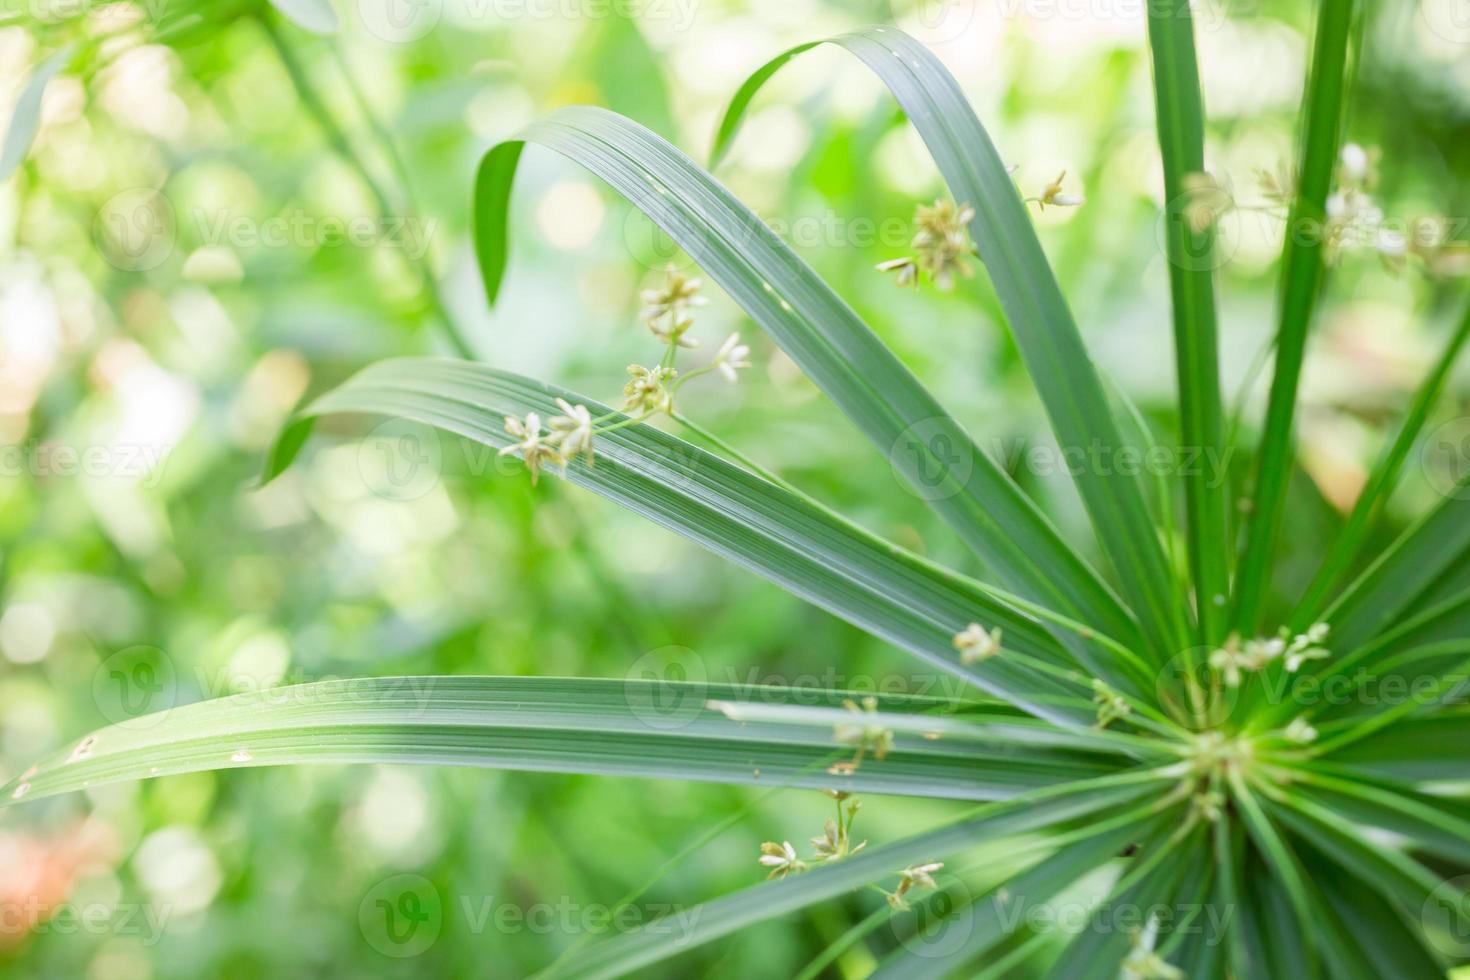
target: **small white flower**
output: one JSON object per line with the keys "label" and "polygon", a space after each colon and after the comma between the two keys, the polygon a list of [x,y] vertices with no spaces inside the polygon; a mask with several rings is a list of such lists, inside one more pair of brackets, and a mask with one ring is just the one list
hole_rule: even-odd
{"label": "small white flower", "polygon": [[593,463],[593,425],[589,410],[584,406],[571,404],[558,397],[555,402],[563,414],[552,418],[549,424],[564,462],[571,460],[580,454],[585,454],[588,464]]}
{"label": "small white flower", "polygon": [[751,367],[749,359],[750,348],[740,342],[740,334],[736,332],[727,337],[717,352],[713,364],[727,382],[734,383],[738,380],[737,370]]}
{"label": "small white flower", "polygon": [[1297,717],[1287,727],[1284,733],[1287,740],[1300,744],[1308,744],[1315,740],[1318,734],[1317,730],[1309,723],[1305,717]]}
{"label": "small white flower", "polygon": [[626,369],[631,378],[622,391],[625,396],[624,409],[629,411],[636,410],[646,413],[668,411],[672,404],[672,392],[666,384],[676,376],[674,368],[662,367],[647,368],[637,364],[632,364]]}
{"label": "small white flower", "polygon": [[1063,170],[1053,182],[1047,185],[1036,199],[1039,209],[1044,210],[1047,205],[1062,207],[1076,207],[1085,203],[1085,198],[1079,195],[1068,194],[1063,192],[1063,183],[1068,171]]}
{"label": "small white flower", "polygon": [[933,877],[933,873],[944,867],[943,862],[932,862],[906,868],[900,872],[900,881],[895,891],[887,896],[888,904],[895,909],[902,910],[909,908],[905,897],[910,890],[917,889],[937,889],[937,884]]}
{"label": "small white flower", "polygon": [[533,486],[537,481],[541,467],[548,462],[553,462],[559,460],[559,452],[550,444],[543,440],[540,418],[536,412],[526,414],[524,421],[513,416],[505,416],[505,431],[520,441],[500,449],[499,456],[505,456],[519,451],[526,466],[531,475]]}
{"label": "small white flower", "polygon": [[[702,284],[700,279],[687,277],[671,264],[665,270],[665,283],[661,288],[644,290],[641,297],[645,305],[641,317],[657,335],[667,340],[669,334],[680,322],[689,320],[688,311],[693,307],[706,305],[708,300],[698,294]],[[656,323],[663,319],[670,321],[661,334]]]}
{"label": "small white flower", "polygon": [[1100,729],[1106,728],[1111,722],[1128,716],[1132,710],[1131,706],[1125,698],[1100,679],[1093,679],[1094,701],[1098,705],[1096,727]]}
{"label": "small white flower", "polygon": [[1185,980],[1186,976],[1182,970],[1168,963],[1154,951],[1157,940],[1158,920],[1151,916],[1143,931],[1134,935],[1132,950],[1122,963],[1122,980]]}
{"label": "small white flower", "polygon": [[999,627],[988,632],[977,623],[970,623],[964,630],[954,636],[953,645],[960,653],[960,662],[965,665],[988,659],[999,654],[1001,650],[1002,631]]}
{"label": "small white flower", "polygon": [[797,857],[795,850],[789,841],[778,843],[769,841],[762,844],[759,863],[763,866],[771,869],[767,880],[785,878],[788,874],[806,870],[807,865]]}
{"label": "small white flower", "polygon": [[875,267],[878,272],[896,272],[895,284],[901,288],[912,285],[917,287],[918,281],[918,264],[914,257],[907,256],[878,263]]}
{"label": "small white flower", "polygon": [[1343,177],[1347,180],[1357,183],[1364,183],[1369,180],[1371,173],[1371,162],[1369,153],[1361,145],[1349,142],[1343,145],[1340,155]]}

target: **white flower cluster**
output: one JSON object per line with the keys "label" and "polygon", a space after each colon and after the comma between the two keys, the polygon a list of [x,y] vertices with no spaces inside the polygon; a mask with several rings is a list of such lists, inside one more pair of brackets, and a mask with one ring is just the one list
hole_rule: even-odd
{"label": "white flower cluster", "polygon": [[1295,674],[1307,661],[1324,659],[1330,656],[1330,651],[1322,646],[1331,630],[1327,623],[1316,623],[1304,633],[1293,636],[1284,626],[1276,637],[1258,638],[1242,642],[1238,634],[1232,634],[1221,648],[1214,650],[1209,657],[1210,666],[1220,672],[1229,688],[1239,687],[1245,671],[1259,671],[1275,660],[1282,659],[1286,670]]}
{"label": "white flower cluster", "polygon": [[739,333],[732,333],[719,348],[710,364],[681,376],[673,364],[680,348],[696,348],[699,342],[687,334],[693,323],[692,310],[708,301],[700,295],[700,279],[686,277],[672,266],[667,269],[665,282],[660,288],[643,291],[642,321],[666,348],[660,363],[651,368],[636,364],[627,366],[630,379],[624,387],[623,411],[635,414],[617,421],[612,413],[594,419],[587,407],[556,398],[556,405],[562,414],[552,417],[544,430],[539,413],[531,412],[523,418],[506,416],[504,429],[516,440],[500,450],[500,455],[520,454],[535,483],[542,468],[549,463],[564,467],[579,456],[592,466],[595,436],[672,411],[675,391],[685,382],[701,374],[716,372],[733,384],[738,378],[737,370],[750,367],[749,347],[741,343]]}

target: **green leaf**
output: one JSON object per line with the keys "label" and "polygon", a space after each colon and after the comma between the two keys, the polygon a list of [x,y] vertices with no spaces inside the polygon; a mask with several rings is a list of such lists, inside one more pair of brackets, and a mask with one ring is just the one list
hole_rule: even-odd
{"label": "green leaf", "polygon": [[[1067,654],[1038,621],[972,580],[927,562],[859,528],[826,509],[648,425],[636,425],[599,435],[596,465],[577,462],[567,468],[566,478],[693,540],[828,611],[1013,704],[1069,727],[1083,727],[1093,720],[1090,679],[1065,668]],[[301,429],[313,416],[332,413],[380,413],[416,420],[501,449],[511,443],[502,418],[536,412],[544,418],[557,414],[556,397],[586,405],[595,416],[609,410],[573,393],[473,363],[452,360],[404,359],[378,362],[312,404],[284,434],[269,465],[268,475],[278,474],[301,443]],[[1003,628],[1005,653],[970,666],[960,665],[951,640],[972,620]]]}
{"label": "green leaf", "polygon": [[[931,898],[917,924],[935,932],[946,947],[949,943],[949,929],[962,930],[962,939],[946,956],[939,956],[921,935],[890,954],[867,980],[920,980],[950,976],[1000,946],[1026,924],[1028,913],[1043,909],[1060,893],[1116,858],[1130,843],[1156,835],[1166,824],[1161,818],[1139,823],[1129,818],[1126,822],[1117,818],[1087,826],[1068,836],[1070,841],[964,907]],[[929,915],[947,903],[956,919],[947,926]]]}
{"label": "green leaf", "polygon": [[1332,605],[1323,618],[1332,625],[1331,642],[1342,649],[1354,650],[1396,625],[1396,621],[1470,548],[1470,477],[1465,478],[1454,492],[1408,529],[1355,580]]}
{"label": "green leaf", "polygon": [[692,929],[673,936],[668,930],[640,929],[624,933],[570,956],[554,975],[596,978],[622,976],[770,918],[785,915],[886,877],[892,879],[902,867],[944,859],[977,845],[1002,841],[1020,834],[1034,835],[1114,809],[1157,790],[1158,777],[1147,774],[1127,774],[1034,793],[1012,801],[987,805],[974,817],[892,844],[867,850],[845,860],[779,881],[758,885],[695,907],[699,914]]}
{"label": "green leaf", "polygon": [[1402,720],[1362,740],[1352,743],[1325,758],[1345,769],[1365,772],[1387,780],[1415,783],[1440,781],[1462,783],[1470,781],[1470,714],[1463,710]]}
{"label": "green leaf", "polygon": [[[1304,873],[1297,855],[1280,833],[1238,770],[1230,770],[1228,777],[1232,797],[1249,835],[1286,897],[1298,930],[1305,936],[1312,936],[1316,921],[1316,908],[1308,890]],[[1309,943],[1306,950],[1307,962],[1306,975],[1315,975],[1317,971],[1315,948]]]}
{"label": "green leaf", "polygon": [[[1005,165],[955,79],[927,49],[897,29],[880,27],[829,39],[860,58],[891,90],[926,144],[956,201],[975,208],[970,230],[1061,446],[1112,459],[1123,444],[1098,376],[1036,234],[1032,221]],[[1082,465],[1075,481],[1099,538],[1122,581],[1124,594],[1161,663],[1186,647],[1184,613],[1175,601],[1173,583],[1136,480],[1115,467]],[[755,92],[781,65],[813,44],[787,51],[761,69],[739,89],[719,127],[715,155],[723,154]]]}
{"label": "green leaf", "polygon": [[38,65],[26,83],[11,114],[3,142],[0,146],[0,182],[7,180],[28,154],[39,127],[40,113],[45,87],[71,60],[75,46],[68,44],[54,52]]}
{"label": "green leaf", "polygon": [[[1148,31],[1153,58],[1157,124],[1165,182],[1166,251],[1169,264],[1178,385],[1181,441],[1192,452],[1209,453],[1224,459],[1224,418],[1219,374],[1216,306],[1213,281],[1214,229],[1195,230],[1190,221],[1188,176],[1204,172],[1204,112],[1194,42],[1191,0],[1166,0],[1148,4]],[[1224,637],[1229,576],[1226,522],[1228,483],[1203,466],[1183,476],[1188,519],[1188,541],[1202,645],[1219,643]]]}
{"label": "green leaf", "polygon": [[[1137,627],[1103,583],[1002,469],[995,464],[855,313],[750,210],[676,148],[640,125],[604,110],[576,106],[558,111],[527,128],[518,139],[494,147],[480,164],[475,193],[475,241],[484,282],[492,303],[501,285],[507,264],[508,198],[523,144],[532,141],[565,155],[603,179],[672,237],[775,341],[847,415],[1007,587],[1058,612],[1086,621],[1129,645],[1137,635]],[[1083,645],[1067,640],[1081,657],[1091,657]]]}
{"label": "green leaf", "polygon": [[1470,308],[1465,314],[1434,368],[1421,384],[1395,439],[1387,446],[1374,468],[1347,521],[1293,616],[1292,625],[1295,630],[1305,629],[1318,618],[1329,596],[1358,557],[1369,533],[1396,486],[1403,466],[1418,439],[1451,371],[1470,334]]}
{"label": "green leaf", "polygon": [[1320,767],[1300,772],[1293,796],[1313,802],[1359,824],[1378,828],[1411,841],[1412,847],[1470,867],[1470,809],[1463,802],[1418,792],[1410,788],[1376,781],[1360,776],[1348,779],[1318,771]]}
{"label": "green leaf", "polygon": [[[1446,964],[1440,961],[1406,923],[1404,912],[1378,897],[1350,875],[1321,861],[1309,863],[1326,921],[1330,922],[1328,940],[1343,951],[1340,975],[1347,980],[1380,980],[1384,977],[1446,977]],[[1409,915],[1418,918],[1422,910],[1415,907]]]}
{"label": "green leaf", "polygon": [[[1203,856],[1202,849],[1206,836],[1201,832],[1186,841],[1174,839],[1175,826],[1152,834],[1143,841],[1136,860],[1090,917],[1087,926],[1072,939],[1047,975],[1054,980],[1115,980],[1130,949],[1132,936],[1121,928],[1114,917],[1120,909],[1142,909],[1150,915],[1153,907],[1174,896],[1190,862],[1196,862]],[[1165,929],[1172,923],[1159,923]],[[1139,922],[1140,930],[1148,924]]]}
{"label": "green leaf", "polygon": [[[852,719],[841,707],[845,693],[760,687],[760,703],[783,700],[819,719],[806,724],[731,718],[706,704],[712,700],[737,701],[756,693],[745,687],[636,678],[621,680],[515,677],[429,676],[338,680],[291,686],[190,704],[102,729],[54,754],[0,790],[0,803],[14,803],[124,780],[207,770],[302,763],[394,763],[452,765],[823,788],[974,800],[1007,798],[1036,788],[1117,771],[1116,759],[1007,741],[946,716],[956,705],[942,700],[901,696],[879,698],[880,713],[895,732],[893,749],[881,760],[869,757],[850,776],[830,776],[827,766],[852,756],[853,748],[835,741],[832,719]],[[943,739],[925,738],[924,727],[943,730]]]}
{"label": "green leaf", "polygon": [[330,0],[269,0],[270,4],[284,16],[299,27],[311,33],[321,35],[330,35],[338,32],[340,24],[338,16]]}
{"label": "green leaf", "polygon": [[1322,226],[1337,160],[1345,94],[1348,45],[1354,13],[1354,0],[1321,0],[1310,72],[1305,95],[1305,134],[1297,193],[1289,214],[1283,263],[1280,317],[1276,337],[1276,362],[1262,438],[1256,457],[1255,488],[1248,514],[1246,549],[1237,570],[1233,625],[1245,635],[1257,633],[1261,608],[1285,505],[1291,460],[1296,399],[1307,339],[1324,276]]}

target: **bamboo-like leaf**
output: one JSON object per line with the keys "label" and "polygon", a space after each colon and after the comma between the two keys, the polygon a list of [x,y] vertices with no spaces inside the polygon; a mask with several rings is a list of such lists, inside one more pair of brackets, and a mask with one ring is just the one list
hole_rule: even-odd
{"label": "bamboo-like leaf", "polygon": [[[1224,418],[1219,374],[1217,329],[1212,262],[1216,239],[1212,227],[1197,228],[1192,219],[1190,177],[1204,172],[1204,112],[1194,42],[1191,0],[1169,0],[1148,5],[1148,31],[1153,58],[1157,124],[1165,181],[1166,252],[1169,259],[1181,440],[1193,452],[1213,453],[1224,459]],[[1201,644],[1214,644],[1223,640],[1229,579],[1226,521],[1226,482],[1202,467],[1183,478],[1188,517],[1187,538],[1196,595]]]}
{"label": "bamboo-like leaf", "polygon": [[[1048,975],[1053,980],[1115,980],[1127,955],[1132,937],[1107,919],[1121,908],[1142,908],[1150,910],[1165,897],[1174,894],[1187,869],[1188,863],[1199,859],[1206,835],[1199,831],[1187,841],[1170,840],[1171,834],[1176,828],[1170,828],[1143,842],[1138,857],[1089,919],[1088,925],[1075,936],[1052,967]],[[1139,923],[1139,929],[1146,928],[1147,923]]]}
{"label": "bamboo-like leaf", "polygon": [[1297,391],[1307,339],[1324,274],[1323,245],[1327,201],[1337,160],[1345,96],[1348,47],[1355,7],[1354,0],[1321,0],[1318,6],[1318,23],[1305,99],[1305,129],[1299,185],[1289,214],[1282,274],[1282,299],[1276,341],[1276,362],[1260,449],[1256,455],[1255,486],[1247,528],[1246,549],[1237,570],[1233,624],[1246,635],[1256,631],[1287,492]]}
{"label": "bamboo-like leaf", "polygon": [[1387,899],[1406,908],[1420,910],[1429,897],[1443,882],[1430,870],[1395,848],[1369,843],[1354,826],[1327,808],[1294,794],[1284,793],[1282,803],[1266,803],[1275,817],[1315,849]]}
{"label": "bamboo-like leaf", "polygon": [[1470,477],[1465,478],[1456,491],[1409,528],[1335,601],[1324,617],[1332,626],[1332,642],[1343,649],[1354,650],[1390,628],[1470,546]]}
{"label": "bamboo-like leaf", "polygon": [[[1314,906],[1298,856],[1283,837],[1239,772],[1233,770],[1228,774],[1232,797],[1248,833],[1287,899],[1298,930],[1305,936],[1311,936],[1315,923]],[[1306,950],[1308,976],[1317,972],[1316,948],[1308,943]]]}
{"label": "bamboo-like leaf", "polygon": [[[1072,728],[1091,723],[1090,680],[1064,668],[1067,654],[1038,622],[969,580],[891,545],[809,501],[648,425],[637,425],[599,435],[599,457],[592,467],[578,461],[567,468],[566,478],[686,536],[821,607],[1018,706]],[[502,449],[513,441],[503,428],[504,416],[555,415],[557,397],[586,405],[597,416],[609,410],[575,394],[477,364],[455,360],[407,359],[378,362],[314,402],[282,437],[268,474],[282,470],[303,440],[301,429],[313,416],[334,413],[372,413],[405,417]],[[1012,653],[967,666],[960,664],[951,640],[970,620],[1000,625]]]}
{"label": "bamboo-like leaf", "polygon": [[[1384,977],[1445,977],[1447,964],[1429,950],[1420,936],[1412,932],[1405,920],[1404,912],[1385,901],[1341,869],[1320,861],[1309,863],[1316,884],[1315,891],[1324,910],[1324,919],[1332,923],[1326,939],[1345,951],[1345,960],[1352,970],[1341,974],[1347,980],[1379,980]],[[1413,918],[1421,915],[1423,910],[1417,908],[1408,912]]]}
{"label": "bamboo-like leaf", "polygon": [[1416,849],[1470,866],[1470,808],[1463,801],[1431,795],[1362,776],[1348,778],[1315,769],[1301,773],[1292,795],[1329,809],[1354,823],[1387,831],[1411,842]]}
{"label": "bamboo-like leaf", "polygon": [[[867,980],[934,980],[955,974],[1004,943],[1026,919],[1027,912],[1043,906],[1067,888],[1117,857],[1131,843],[1152,837],[1166,825],[1157,817],[1152,823],[1119,825],[1116,819],[1106,825],[1086,827],[1070,837],[1080,838],[1057,849],[966,907],[953,909],[958,919],[952,926],[964,930],[962,938],[946,956],[939,956],[920,939],[907,943],[887,957]],[[921,919],[947,940],[946,927],[930,914]],[[938,902],[931,899],[928,904],[931,912]]]}
{"label": "bamboo-like leaf", "polygon": [[1387,780],[1412,783],[1443,782],[1465,783],[1470,780],[1470,714],[1462,709],[1428,716],[1404,719],[1366,738],[1348,745],[1330,755],[1327,760],[1350,772],[1363,772]]}
{"label": "bamboo-like leaf", "polygon": [[[640,125],[605,110],[577,107],[559,110],[489,152],[480,165],[475,192],[475,241],[485,287],[492,302],[499,291],[507,266],[508,198],[524,143],[546,146],[585,166],[619,192],[663,230],[753,318],[859,428],[1008,587],[1052,609],[1092,623],[1125,643],[1133,644],[1138,629],[1120,603],[1020,489],[974,442],[845,302],[740,201],[672,145]],[[1090,656],[1083,647],[1068,639],[1080,656]]]}
{"label": "bamboo-like leaf", "polygon": [[853,747],[837,742],[829,716],[841,717],[844,694],[761,687],[760,699],[791,701],[793,711],[826,712],[820,725],[733,720],[706,703],[713,698],[735,702],[752,692],[740,687],[634,678],[623,680],[515,677],[422,676],[338,680],[291,686],[186,705],[102,729],[50,756],[0,790],[0,803],[10,804],[118,781],[206,770],[303,763],[394,763],[452,765],[793,786],[977,800],[1008,798],[1028,790],[1117,771],[1118,759],[1009,742],[991,733],[978,739],[927,738],[918,731],[927,724],[953,733],[963,724],[948,716],[918,714],[951,711],[954,704],[936,699],[891,696],[879,699],[880,714],[892,718],[895,747],[881,760],[868,758],[851,775],[835,776],[825,771],[834,762],[851,758]]}
{"label": "bamboo-like leaf", "polygon": [[1318,618],[1332,590],[1357,558],[1370,531],[1396,485],[1403,466],[1419,437],[1452,369],[1470,334],[1470,308],[1465,314],[1430,374],[1422,382],[1394,440],[1387,446],[1374,468],[1349,517],[1294,614],[1292,625],[1297,630],[1304,629]]}
{"label": "bamboo-like leaf", "polygon": [[761,884],[698,906],[696,926],[674,937],[665,930],[640,929],[628,932],[569,956],[554,974],[591,980],[628,974],[761,921],[796,911],[897,872],[910,865],[945,859],[976,845],[1003,841],[1016,835],[1044,833],[1072,822],[1099,815],[1140,799],[1158,787],[1158,777],[1147,773],[1123,775],[1073,784],[1063,789],[1038,791],[1012,801],[986,805],[976,816],[900,842],[868,850],[839,862],[778,882]]}
{"label": "bamboo-like leaf", "polygon": [[68,44],[49,55],[36,68],[24,86],[10,116],[3,142],[0,146],[0,182],[7,180],[28,154],[39,127],[40,113],[45,87],[70,62],[75,48]]}
{"label": "bamboo-like leaf", "polygon": [[[859,57],[890,89],[924,141],[957,202],[969,204],[976,213],[969,227],[1061,446],[1115,453],[1123,445],[1096,371],[1050,267],[1025,206],[1002,159],[954,78],[926,48],[897,29],[881,27],[829,39]],[[1112,467],[1082,466],[1075,480],[1097,533],[1122,582],[1124,594],[1160,661],[1186,647],[1184,614],[1175,601],[1172,580],[1136,480]],[[756,72],[737,92],[720,125],[714,157],[723,154],[757,90],[784,63],[813,44],[786,51]]]}

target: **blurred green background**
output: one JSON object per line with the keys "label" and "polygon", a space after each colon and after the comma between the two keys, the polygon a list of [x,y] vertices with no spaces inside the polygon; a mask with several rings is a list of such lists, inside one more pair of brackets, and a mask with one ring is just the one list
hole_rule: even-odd
{"label": "blurred green background", "polygon": [[[657,356],[638,319],[638,294],[681,258],[644,218],[564,159],[531,149],[518,180],[509,284],[493,313],[483,300],[467,229],[473,172],[482,150],[557,105],[595,102],[635,117],[703,161],[720,111],[746,74],[789,45],[880,20],[911,30],[955,71],[1029,195],[1063,171],[1086,205],[1037,215],[1044,241],[1099,364],[1172,440],[1173,360],[1159,222],[1161,186],[1141,4],[1122,0],[339,0],[340,34],[316,37],[260,2],[11,0],[0,5],[0,115],[10,111],[35,63],[70,42],[79,55],[46,90],[34,152],[0,192],[0,778],[90,729],[153,707],[330,676],[451,673],[621,676],[657,667],[672,644],[710,680],[964,693],[899,653],[599,499],[429,433],[324,425],[299,464],[264,492],[253,489],[266,447],[297,400],[386,355],[447,351],[439,306],[487,361],[613,401],[627,363]],[[0,972],[39,977],[525,976],[606,925],[604,910],[732,813],[736,823],[680,861],[635,904],[633,923],[759,881],[758,843],[818,834],[831,804],[816,793],[474,770],[315,767],[232,771],[113,786],[0,813]],[[1045,422],[982,273],[950,293],[899,290],[872,265],[908,252],[913,207],[942,193],[934,167],[876,79],[837,50],[809,54],[778,75],[718,173],[848,300],[1091,554],[1095,549],[1065,478],[1021,466],[1024,448],[1047,443]],[[1298,589],[1457,310],[1455,269],[1389,268],[1366,248],[1344,255],[1332,274],[1305,381],[1301,460],[1278,591]],[[982,573],[873,449],[720,292],[707,282],[694,361],[741,329],[756,362],[737,387],[713,380],[687,387],[682,409],[767,466],[895,542]],[[1456,0],[1370,3],[1347,138],[1382,151],[1377,203],[1390,218],[1469,215],[1470,26]],[[1245,204],[1261,201],[1255,172],[1289,166],[1306,57],[1309,3],[1212,0],[1197,12],[1213,174]],[[1278,221],[1249,207],[1226,216],[1220,279],[1225,390],[1234,399],[1273,329]],[[658,975],[790,976],[883,898],[866,893],[699,948]],[[1463,372],[1392,511],[1399,525],[1425,506],[1470,446]],[[435,906],[431,942],[399,947],[360,915],[407,876]],[[867,798],[857,834],[881,843],[959,812],[946,804]],[[293,84],[281,47],[389,197],[385,212]],[[860,976],[900,936],[883,929],[835,964],[831,975]],[[1265,386],[1257,385],[1242,417],[1247,437]],[[424,268],[441,284],[436,302],[421,287]]]}

